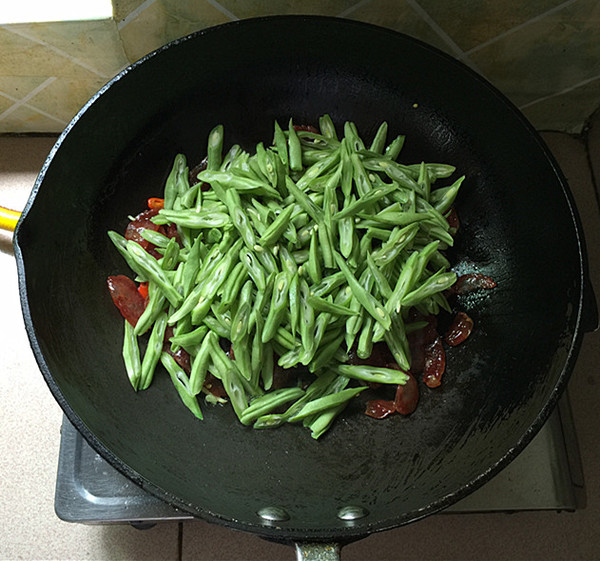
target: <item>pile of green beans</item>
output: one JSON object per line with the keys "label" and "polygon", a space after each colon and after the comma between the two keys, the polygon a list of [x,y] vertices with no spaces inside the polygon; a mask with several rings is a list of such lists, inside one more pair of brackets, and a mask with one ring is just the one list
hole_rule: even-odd
{"label": "pile of green beans", "polygon": [[[134,328],[125,321],[123,355],[129,379],[136,390],[148,389],[160,361],[170,376],[184,404],[201,420],[200,393],[210,402],[225,401],[212,395],[205,384],[209,372],[221,381],[240,423],[266,429],[286,423],[302,423],[315,439],[325,433],[350,400],[365,389],[368,383],[405,384],[411,363],[407,334],[424,326],[408,320],[411,307],[430,315],[449,308],[444,293],[457,279],[443,253],[454,241],[447,217],[464,177],[441,187],[439,179],[449,178],[456,169],[451,165],[431,163],[403,164],[397,161],[405,139],[401,134],[388,142],[388,125],[383,121],[369,145],[364,142],[353,123],[347,121],[340,136],[328,114],[319,118],[319,132],[275,123],[273,141],[268,146],[260,141],[252,153],[235,144],[225,153],[223,126],[216,126],[208,136],[206,166],[198,175],[199,183],[190,185],[186,157],[178,153],[164,188],[164,208],[152,219],[157,224],[176,224],[180,242],[146,228],[141,235],[155,245],[162,257],[155,260],[135,242],[112,232],[108,234],[140,281],[148,282],[148,305]],[[400,369],[349,364],[350,352],[367,359],[375,342],[386,342]],[[167,326],[172,326],[171,352],[183,348],[192,357],[189,375],[162,346]],[[275,365],[304,373],[292,387],[273,389]],[[148,338],[144,351],[140,351],[139,338]],[[231,352],[224,352],[221,342],[231,344]]]}

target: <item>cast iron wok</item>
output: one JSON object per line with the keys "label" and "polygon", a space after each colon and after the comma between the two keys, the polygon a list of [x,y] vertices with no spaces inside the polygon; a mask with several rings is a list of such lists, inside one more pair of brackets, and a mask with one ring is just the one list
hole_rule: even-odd
{"label": "cast iron wok", "polygon": [[[584,241],[567,183],[544,144],[516,109],[487,82],[453,59],[426,45],[392,31],[350,21],[317,17],[283,17],[240,21],[206,30],[167,45],[125,70],[94,96],[64,131],[44,164],[15,235],[23,311],[33,350],[48,385],[70,420],[101,455],[135,482],[165,500],[201,518],[283,542],[345,542],[417,520],[450,505],[484,483],[523,449],[549,415],[574,365],[584,328],[587,277]],[[224,124],[227,144],[237,142],[250,149],[259,139],[269,143],[274,120],[311,124],[328,112],[338,126],[351,119],[368,140],[383,119],[389,123],[390,137],[400,133],[408,137],[401,162],[440,161],[454,164],[467,177],[457,207],[462,224],[450,257],[460,270],[479,270],[498,281],[496,290],[461,298],[456,304],[474,319],[476,328],[468,343],[448,351],[447,372],[441,389],[423,389],[419,408],[412,416],[376,421],[363,415],[364,403],[357,400],[318,443],[297,425],[259,432],[240,425],[229,407],[207,408],[204,422],[197,421],[180,403],[168,377],[159,375],[150,389],[137,395],[130,388],[121,360],[122,321],[106,290],[106,276],[127,271],[105,232],[124,229],[128,216],[143,209],[147,197],[160,194],[175,153],[184,152],[193,164],[204,157],[207,134],[216,123]],[[256,515],[264,507],[277,507],[287,514],[271,522]],[[364,515],[351,521],[338,516],[341,508],[360,507]]]}

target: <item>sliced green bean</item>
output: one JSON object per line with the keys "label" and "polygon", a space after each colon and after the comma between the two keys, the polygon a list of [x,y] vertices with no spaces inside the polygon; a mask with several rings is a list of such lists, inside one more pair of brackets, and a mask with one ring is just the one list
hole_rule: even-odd
{"label": "sliced green bean", "polygon": [[247,425],[251,423],[260,417],[276,409],[289,402],[297,399],[304,394],[304,390],[298,387],[291,387],[278,389],[257,398],[251,402],[247,409],[245,409],[240,418],[241,423]]}
{"label": "sliced green bean", "polygon": [[139,389],[143,390],[148,388],[152,381],[156,367],[160,359],[163,346],[164,336],[167,324],[167,313],[163,312],[154,323],[142,361]]}
{"label": "sliced green bean", "polygon": [[390,368],[365,365],[339,365],[337,368],[338,372],[347,377],[372,383],[395,384],[399,384],[403,385],[410,379],[408,374],[400,370]]}
{"label": "sliced green bean", "polygon": [[127,374],[131,384],[135,391],[138,388],[142,373],[140,353],[137,338],[134,331],[134,327],[130,324],[128,320],[124,320],[124,332],[122,353]]}
{"label": "sliced green bean", "polygon": [[164,270],[160,266],[156,260],[152,257],[136,242],[128,239],[126,247],[128,252],[139,271],[148,279],[153,281],[160,289],[164,294],[167,299],[173,306],[177,306],[181,302],[182,298],[181,294],[177,291],[167,277]]}
{"label": "sliced green bean", "polygon": [[160,360],[169,374],[174,385],[182,401],[195,416],[202,420],[203,416],[201,409],[194,394],[192,394],[189,388],[189,381],[186,374],[170,354],[165,352],[161,354]]}

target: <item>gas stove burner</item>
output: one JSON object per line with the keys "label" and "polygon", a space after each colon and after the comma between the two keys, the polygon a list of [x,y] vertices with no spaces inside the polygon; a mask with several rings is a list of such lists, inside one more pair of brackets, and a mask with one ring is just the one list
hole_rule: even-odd
{"label": "gas stove burner", "polygon": [[[479,489],[441,513],[510,512],[525,510],[541,510],[572,511],[585,505],[584,486],[580,458],[568,398],[565,394],[547,422],[525,450],[501,472]],[[164,521],[193,520],[193,516],[170,505],[139,487],[115,469],[90,447],[81,435],[65,416],[62,426],[54,510],[63,521],[91,524],[130,524],[142,530]]]}

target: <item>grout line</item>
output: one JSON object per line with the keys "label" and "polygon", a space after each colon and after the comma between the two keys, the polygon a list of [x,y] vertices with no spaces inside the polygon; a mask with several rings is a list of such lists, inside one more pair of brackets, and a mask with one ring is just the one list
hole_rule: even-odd
{"label": "grout line", "polygon": [[600,79],[600,74],[591,78],[589,78],[569,87],[557,92],[544,96],[532,101],[519,106],[520,110],[527,108],[536,104],[547,100],[570,92],[578,88],[586,85],[592,82]]}
{"label": "grout line", "polygon": [[215,0],[205,0],[206,2],[215,8],[233,21],[236,21],[240,19],[240,18],[230,11],[224,7]]}
{"label": "grout line", "polygon": [[479,73],[482,74],[475,64],[470,60],[466,54],[452,39],[435,21],[424,8],[421,7],[416,0],[405,0],[407,4],[411,6],[435,32],[452,50],[456,58],[466,64]]}
{"label": "grout line", "polygon": [[154,4],[156,0],[146,0],[143,2],[133,10],[126,16],[122,20],[117,23],[117,29],[120,30],[127,25],[134,19],[142,12],[147,8]]}
{"label": "grout line", "polygon": [[528,25],[535,23],[552,14],[565,8],[579,0],[568,0],[562,3],[557,6],[522,23],[474,47],[465,52],[468,56],[472,53],[484,48],[493,43],[523,28]]}
{"label": "grout line", "polygon": [[369,4],[373,0],[361,0],[356,4],[346,9],[337,15],[337,17],[346,17],[358,9],[363,7],[364,6]]}
{"label": "grout line", "polygon": [[57,79],[56,77],[50,77],[29,92],[26,96],[20,99],[15,98],[2,92],[1,95],[15,102],[13,105],[0,114],[0,121],[3,120],[17,109],[21,107],[26,107],[62,124],[67,125],[64,121],[29,104],[27,102],[37,94]]}
{"label": "grout line", "polygon": [[42,46],[67,59],[73,63],[82,67],[102,78],[108,78],[108,76],[82,61],[74,57],[68,53],[58,48],[19,29],[12,25],[2,25],[0,28],[29,40]]}

